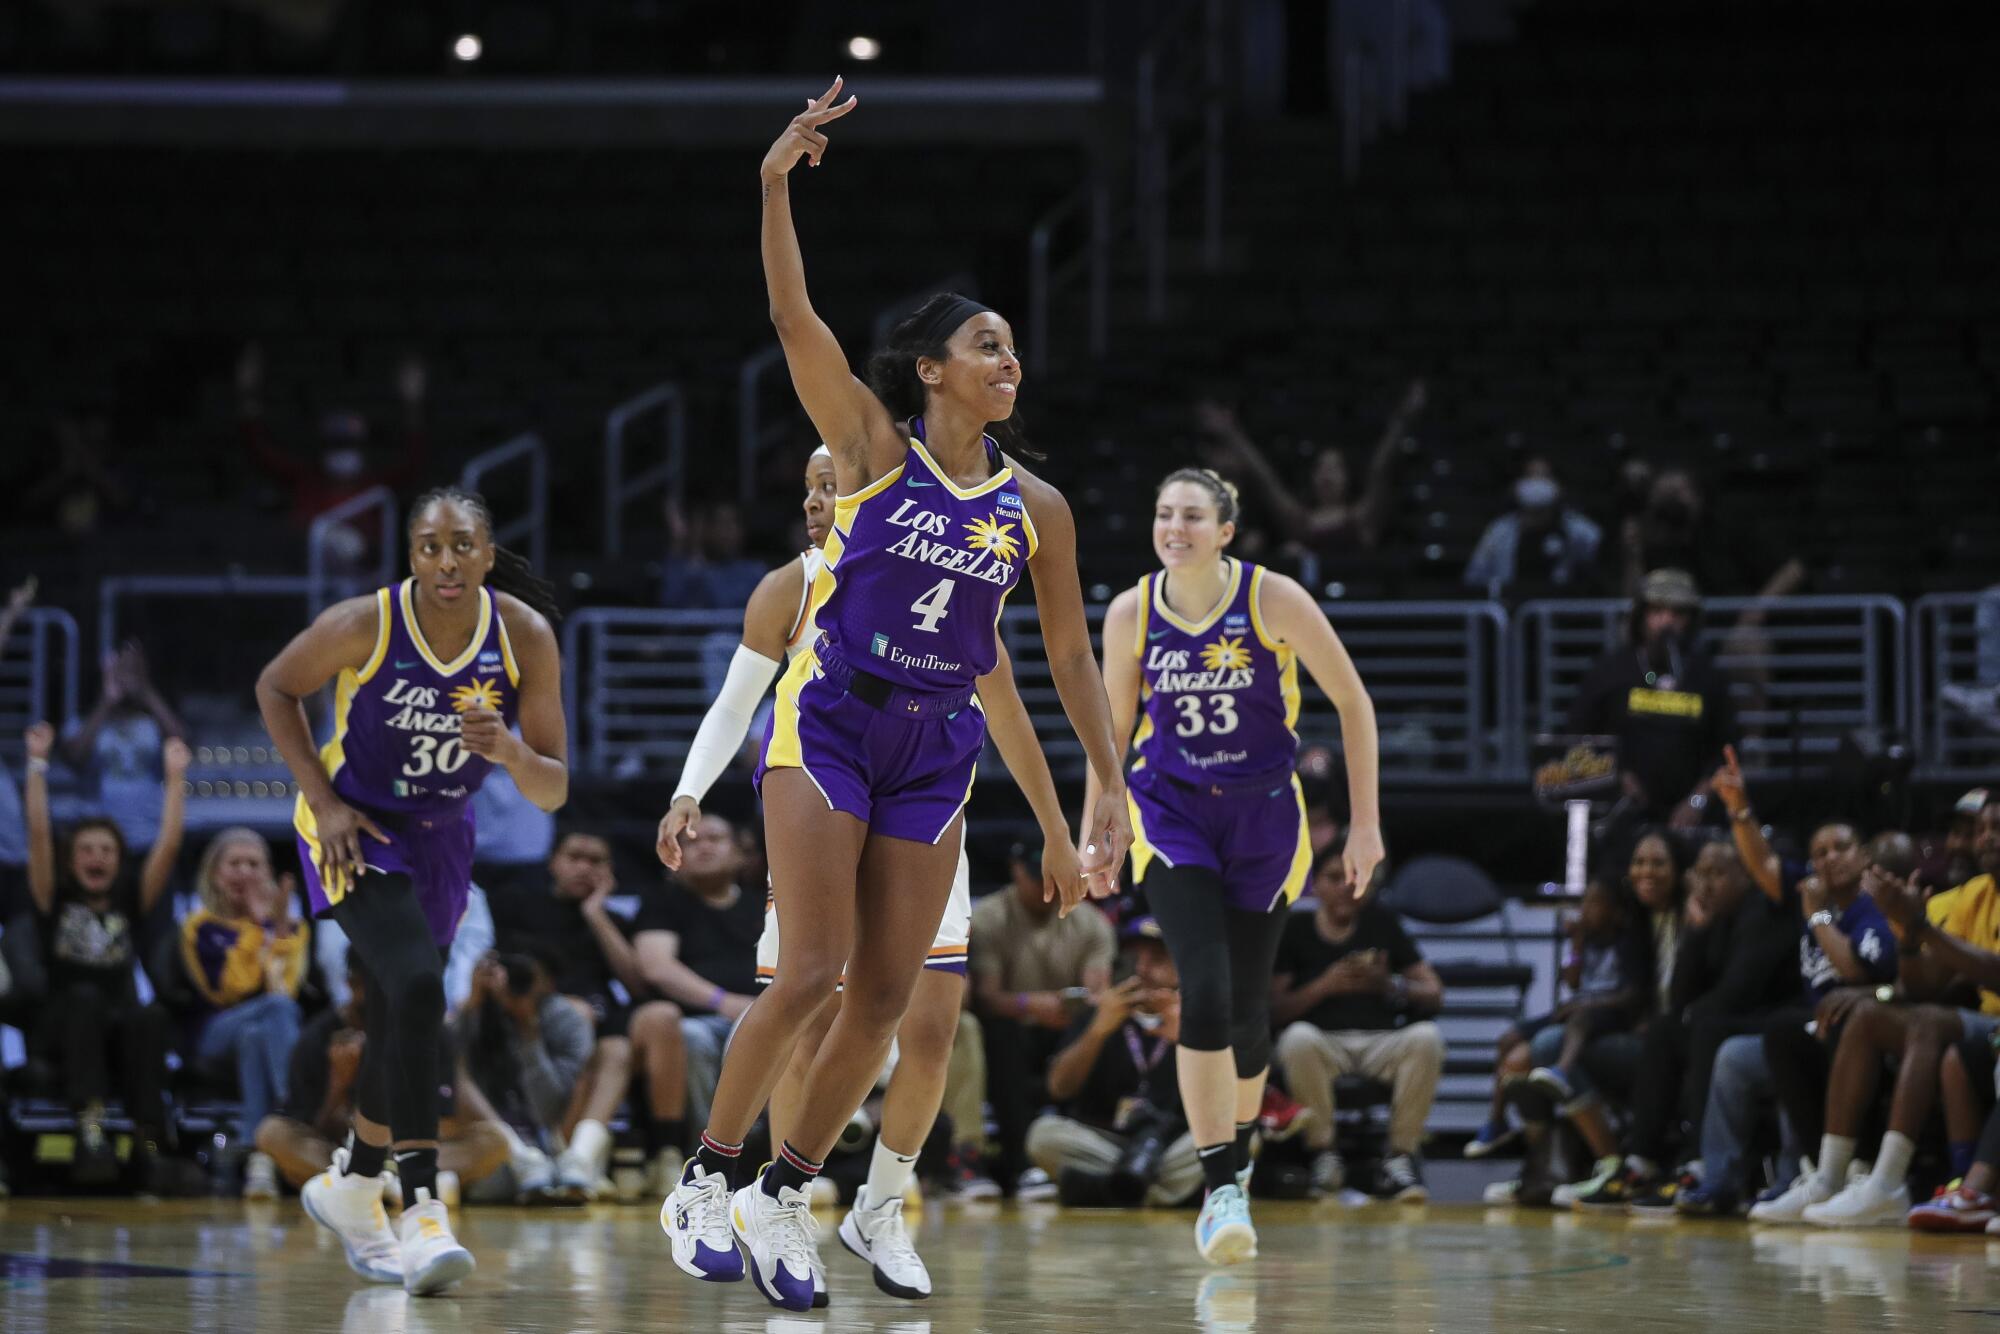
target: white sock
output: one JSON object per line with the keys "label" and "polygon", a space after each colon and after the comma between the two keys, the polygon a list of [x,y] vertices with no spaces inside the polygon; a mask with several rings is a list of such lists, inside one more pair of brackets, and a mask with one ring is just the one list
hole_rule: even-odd
{"label": "white sock", "polygon": [[1847,1170],[1854,1158],[1856,1143],[1855,1138],[1824,1134],[1822,1140],[1821,1151],[1817,1171],[1820,1183],[1827,1191],[1836,1193],[1844,1187]]}
{"label": "white sock", "polygon": [[586,1119],[579,1122],[570,1138],[567,1151],[574,1160],[580,1162],[594,1178],[603,1175],[613,1145],[607,1128],[594,1119]]}
{"label": "white sock", "polygon": [[1891,1193],[1905,1183],[1914,1151],[1914,1143],[1909,1137],[1898,1132],[1890,1131],[1884,1135],[1877,1160],[1872,1171],[1871,1182],[1883,1194]]}
{"label": "white sock", "polygon": [[866,1202],[869,1206],[878,1206],[889,1200],[901,1197],[911,1178],[916,1161],[916,1155],[905,1156],[897,1153],[878,1137],[872,1156],[868,1178],[865,1184]]}

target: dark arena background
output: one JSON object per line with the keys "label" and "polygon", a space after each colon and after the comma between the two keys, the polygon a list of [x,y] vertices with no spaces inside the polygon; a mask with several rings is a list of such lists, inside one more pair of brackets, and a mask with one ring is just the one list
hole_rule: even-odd
{"label": "dark arena background", "polygon": [[[1917,0],[1024,0],[1006,7],[602,0],[14,0],[0,25],[0,926],[0,1328],[41,1331],[1184,1331],[2000,1328],[1993,1014],[2000,1005],[2000,189],[2000,26],[1988,8]],[[1089,622],[1152,569],[1159,479],[1209,467],[1241,490],[1232,554],[1303,584],[1353,656],[1377,711],[1384,861],[1356,929],[1312,876],[1286,925],[1273,987],[1274,1076],[1255,1121],[1256,1259],[1212,1268],[1194,1246],[1199,1169],[1173,1080],[1154,1077],[1113,980],[1170,964],[1138,887],[1048,921],[1036,815],[989,746],[965,818],[973,898],[969,977],[938,1118],[905,1190],[929,1296],[894,1296],[835,1234],[877,1152],[880,1100],[863,1105],[814,1190],[829,1306],[802,1313],[676,1271],[658,1213],[702,1127],[729,1023],[749,1001],[766,844],[753,774],[770,704],[703,804],[706,854],[665,872],[654,839],[763,577],[808,546],[800,476],[819,439],[794,392],[763,284],[755,171],[775,137],[839,73],[860,103],[788,185],[813,302],[856,365],[932,293],[964,292],[1011,324],[1030,468],[1068,498]],[[443,970],[448,1022],[442,1195],[477,1271],[435,1298],[359,1278],[297,1194],[345,1135],[365,1039],[338,929],[306,918],[290,771],[259,718],[259,672],[319,612],[410,575],[412,500],[448,484],[485,496],[493,535],[555,586],[569,793],[549,816],[499,771],[476,795],[475,895]],[[1086,773],[1024,580],[997,627],[1073,829]],[[1351,825],[1340,719],[1305,673],[1296,768],[1314,853],[1337,852]],[[316,740],[333,735],[332,689],[307,702]],[[588,1013],[570,1052],[549,1016]]]}

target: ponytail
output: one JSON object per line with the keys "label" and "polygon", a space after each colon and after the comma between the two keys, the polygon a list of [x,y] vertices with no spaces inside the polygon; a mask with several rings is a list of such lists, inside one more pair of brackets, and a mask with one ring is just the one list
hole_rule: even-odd
{"label": "ponytail", "polygon": [[[484,582],[490,591],[510,594],[554,624],[562,617],[554,584],[540,576],[524,556],[494,542],[494,563]],[[494,526],[490,509],[481,494],[453,485],[430,489],[418,497],[411,507],[409,524],[413,529],[418,517],[432,505],[443,502],[461,504],[475,513],[490,542]]]}
{"label": "ponytail", "polygon": [[[941,360],[948,358],[947,338],[965,320],[955,319],[948,328],[940,328],[943,318],[957,309],[987,309],[958,294],[946,292],[934,295],[892,328],[883,347],[872,354],[865,365],[863,380],[896,420],[906,421],[923,415],[927,402],[927,387],[917,374],[916,363],[919,357]],[[1047,456],[1029,444],[1018,408],[1007,420],[990,423],[987,431],[1006,454],[1040,461]]]}

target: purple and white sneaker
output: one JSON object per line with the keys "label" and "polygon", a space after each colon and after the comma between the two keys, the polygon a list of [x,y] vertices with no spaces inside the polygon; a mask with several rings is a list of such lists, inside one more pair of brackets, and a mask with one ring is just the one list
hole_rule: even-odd
{"label": "purple and white sneaker", "polygon": [[760,1292],[776,1306],[801,1312],[812,1309],[814,1297],[814,1271],[817,1259],[817,1221],[810,1212],[810,1194],[804,1191],[783,1186],[775,1198],[762,1189],[763,1173],[734,1195],[728,1216],[737,1241],[748,1256],[751,1279]]}
{"label": "purple and white sneaker", "polygon": [[670,1240],[672,1258],[677,1267],[696,1278],[712,1282],[740,1282],[745,1276],[743,1258],[737,1248],[730,1224],[730,1191],[725,1177],[707,1171],[698,1160],[688,1160],[675,1189],[667,1196],[661,1208],[660,1225]]}

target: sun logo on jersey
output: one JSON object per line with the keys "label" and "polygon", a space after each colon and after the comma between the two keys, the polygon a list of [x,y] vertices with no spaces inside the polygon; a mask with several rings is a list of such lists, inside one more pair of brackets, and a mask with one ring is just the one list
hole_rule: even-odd
{"label": "sun logo on jersey", "polygon": [[472,683],[459,686],[451,692],[450,701],[454,710],[461,713],[477,708],[489,709],[498,712],[502,707],[502,699],[497,687],[497,680],[483,680],[475,679]]}
{"label": "sun logo on jersey", "polygon": [[1244,646],[1243,638],[1223,636],[1201,648],[1201,657],[1204,668],[1210,671],[1247,669],[1252,666],[1251,653]]}
{"label": "sun logo on jersey", "polygon": [[966,545],[972,550],[985,550],[1001,561],[1012,563],[1019,557],[1019,543],[1013,535],[1016,525],[999,521],[996,513],[985,519],[972,519],[965,524],[968,534]]}

